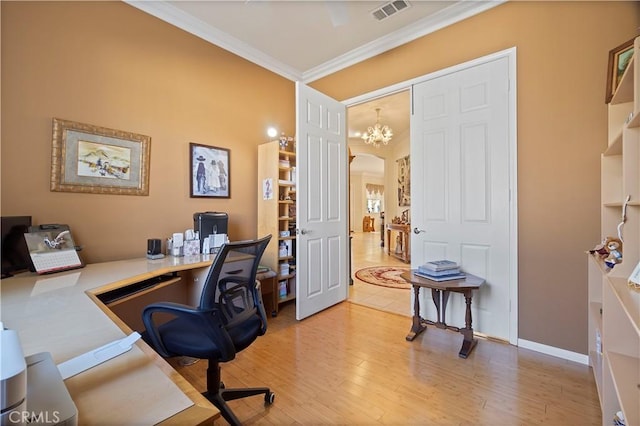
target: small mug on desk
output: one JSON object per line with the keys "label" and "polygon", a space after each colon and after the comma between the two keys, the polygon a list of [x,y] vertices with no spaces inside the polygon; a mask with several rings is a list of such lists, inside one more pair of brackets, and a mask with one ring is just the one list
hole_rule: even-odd
{"label": "small mug on desk", "polygon": [[148,239],[147,242],[147,255],[157,255],[161,253],[161,240],[159,239]]}

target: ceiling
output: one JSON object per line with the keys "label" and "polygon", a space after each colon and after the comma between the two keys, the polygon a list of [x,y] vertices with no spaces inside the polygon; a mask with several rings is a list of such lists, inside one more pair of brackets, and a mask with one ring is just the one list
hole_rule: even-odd
{"label": "ceiling", "polygon": [[382,178],[384,177],[384,160],[372,154],[358,154],[353,160],[350,164],[349,169],[350,173],[360,173],[365,174],[368,176],[372,176]]}
{"label": "ceiling", "polygon": [[507,0],[448,0],[444,1],[426,0],[400,0],[409,5],[379,21],[373,17],[372,11],[399,0],[376,1],[364,0],[341,1],[337,0],[291,0],[285,1],[263,0],[201,0],[197,1],[123,0],[131,5],[289,79],[308,83],[317,79],[501,4]]}
{"label": "ceiling", "polygon": [[348,108],[348,130],[349,144],[359,144],[364,145],[364,141],[360,138],[362,132],[366,131],[369,126],[373,126],[376,122],[377,115],[375,109],[380,107],[380,124],[389,126],[393,130],[394,137],[398,137],[403,133],[409,131],[410,111],[410,100],[409,89],[397,93],[352,106]]}
{"label": "ceiling", "polygon": [[[285,1],[263,0],[202,0],[196,1],[122,0],[135,7],[291,80],[308,83],[327,75],[501,4],[507,0],[400,0],[406,7],[395,0],[380,1],[360,0],[291,0]],[[381,123],[391,126],[396,137],[409,130],[409,91],[399,93],[350,107],[348,111],[349,144],[363,144],[356,132],[363,132],[376,121],[375,108],[381,108]],[[402,9],[379,21],[371,13],[382,7],[386,9],[391,2]],[[373,159],[365,159],[368,168],[372,163],[381,164]]]}
{"label": "ceiling", "polygon": [[[387,96],[349,107],[347,120],[348,134],[348,143],[350,147],[366,145],[360,137],[361,133],[376,123],[376,108],[380,108],[380,124],[389,126],[393,130],[394,138],[398,138],[410,130],[410,94],[408,89]],[[375,154],[357,154],[350,166],[350,171],[380,176],[384,176],[384,162],[383,158],[387,156],[384,151],[393,145],[393,138],[387,147],[381,146],[373,152],[379,151],[379,157]]]}

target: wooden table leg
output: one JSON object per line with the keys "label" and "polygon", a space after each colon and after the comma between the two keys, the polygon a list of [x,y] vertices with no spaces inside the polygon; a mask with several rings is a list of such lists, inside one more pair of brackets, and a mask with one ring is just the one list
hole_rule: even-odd
{"label": "wooden table leg", "polygon": [[433,297],[434,303],[436,304],[437,314],[437,323],[435,324],[437,328],[447,329],[446,320],[445,321],[446,315],[446,309],[450,292],[445,290],[435,290],[435,289],[431,292],[436,292],[441,293],[441,298],[439,295],[439,299],[437,302],[435,294]]}
{"label": "wooden table leg", "polygon": [[464,292],[465,302],[466,302],[465,329],[460,329],[460,333],[464,336],[462,347],[459,353],[459,357],[466,359],[476,345],[477,344],[477,340],[473,338],[472,318],[471,307],[472,292],[469,290]]}
{"label": "wooden table leg", "polygon": [[386,231],[386,238],[387,242],[386,247],[386,252],[389,256],[390,254],[390,244],[391,232],[388,228]]}
{"label": "wooden table leg", "polygon": [[427,328],[420,316],[419,291],[420,287],[416,285],[413,285],[414,295],[414,313],[412,321],[412,326],[406,338],[407,341],[411,341],[415,339],[419,334]]}

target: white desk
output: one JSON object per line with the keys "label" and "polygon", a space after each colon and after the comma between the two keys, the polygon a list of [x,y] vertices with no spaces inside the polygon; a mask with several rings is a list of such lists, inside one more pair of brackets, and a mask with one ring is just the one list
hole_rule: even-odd
{"label": "white desk", "polygon": [[[40,276],[33,273],[26,273],[0,281],[0,315],[5,327],[18,331],[25,356],[40,352],[50,352],[55,363],[59,363],[127,335],[131,330],[96,298],[94,294],[165,274],[210,266],[214,256],[170,257],[157,260],[138,259],[92,264],[81,269]],[[139,340],[129,352],[64,381],[79,411],[78,424],[151,424],[162,423],[179,425],[209,423],[219,416],[219,411],[176,372],[143,341]]]}

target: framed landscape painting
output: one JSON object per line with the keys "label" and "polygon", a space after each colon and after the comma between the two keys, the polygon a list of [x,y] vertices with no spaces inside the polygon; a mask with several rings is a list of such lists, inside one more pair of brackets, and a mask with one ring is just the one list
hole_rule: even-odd
{"label": "framed landscape painting", "polygon": [[51,176],[50,191],[129,195],[149,195],[149,160],[151,139],[149,136],[66,120],[53,118],[53,127]]}

